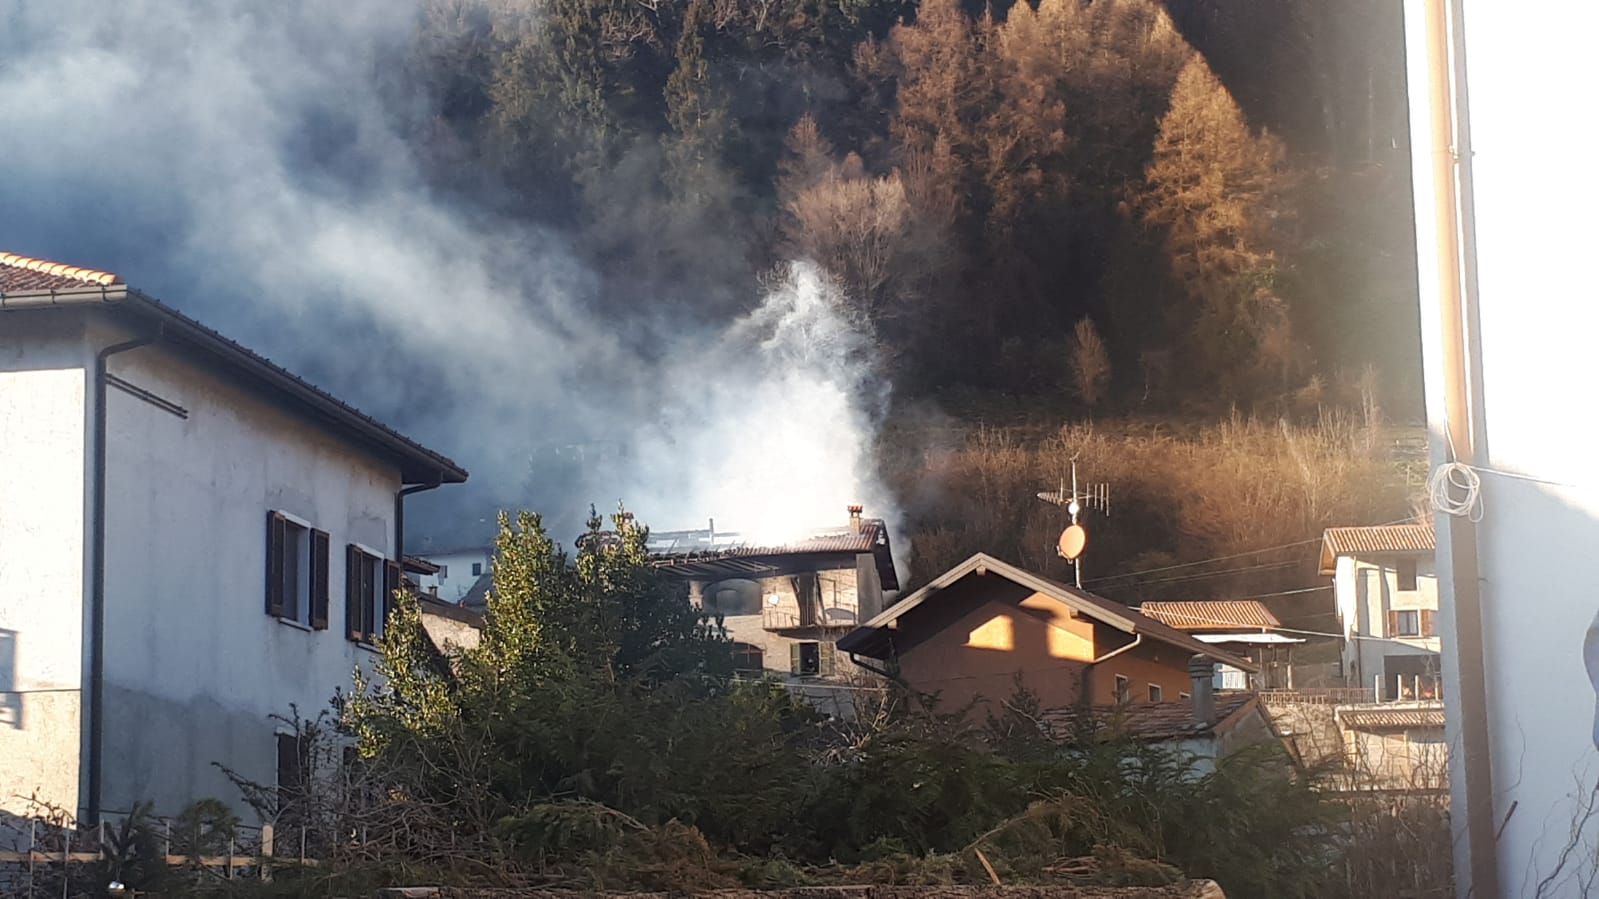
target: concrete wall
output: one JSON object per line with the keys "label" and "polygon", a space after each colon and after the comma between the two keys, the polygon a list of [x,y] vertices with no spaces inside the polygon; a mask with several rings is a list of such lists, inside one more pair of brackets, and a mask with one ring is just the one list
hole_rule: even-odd
{"label": "concrete wall", "polygon": [[[867,617],[862,611],[863,596],[868,607],[881,599],[873,599],[876,570],[870,554],[863,554],[871,579],[862,590],[861,561],[847,556],[815,568],[821,600],[821,619],[829,626],[800,629],[800,607],[792,574],[755,578],[728,578],[717,581],[697,581],[690,584],[690,600],[695,606],[721,614],[730,639],[761,649],[764,666],[769,673],[785,677],[791,673],[791,647],[798,643],[825,641],[832,643]],[[716,603],[724,585],[740,597],[740,603],[722,608]],[[848,676],[855,669],[841,655],[839,676]],[[876,597],[881,597],[881,587],[876,587]]]}
{"label": "concrete wall", "polygon": [[[1459,829],[1475,818],[1495,832],[1499,896],[1578,896],[1599,863],[1599,823],[1583,816],[1599,773],[1595,739],[1595,685],[1599,683],[1599,650],[1599,633],[1593,632],[1599,597],[1592,574],[1594,549],[1599,543],[1599,484],[1593,472],[1595,418],[1587,402],[1594,381],[1593,340],[1599,326],[1593,265],[1592,211],[1599,206],[1599,183],[1580,170],[1584,149],[1594,144],[1593,95],[1593,35],[1599,32],[1599,5],[1552,0],[1527,0],[1517,3],[1467,2],[1462,25],[1470,146],[1458,148],[1471,165],[1468,271],[1480,311],[1470,334],[1480,347],[1479,467],[1484,468],[1476,540],[1486,663],[1491,798],[1476,806],[1466,792],[1462,766],[1473,752],[1451,754],[1451,818]],[[1425,376],[1434,465],[1449,459],[1445,435],[1444,332],[1440,310],[1439,235],[1454,235],[1435,215],[1432,162],[1455,147],[1434,144],[1423,126],[1429,116],[1425,0],[1405,0]],[[1452,613],[1451,542],[1457,519],[1438,517],[1446,690],[1460,680]],[[1469,840],[1459,832],[1455,870],[1458,896],[1485,895],[1492,885],[1472,893]],[[1462,702],[1446,706],[1448,743],[1461,744]]]}
{"label": "concrete wall", "polygon": [[85,434],[88,367],[79,318],[65,316],[49,321],[0,312],[0,814],[27,811],[25,798],[33,796],[72,811],[78,807],[84,597],[88,562],[85,551],[86,473]]}
{"label": "concrete wall", "polygon": [[[254,781],[271,784],[276,776],[275,714],[315,717],[357,666],[370,666],[374,652],[345,639],[345,546],[353,542],[385,554],[391,553],[398,472],[295,414],[229,381],[200,370],[160,344],[113,358],[111,372],[189,411],[186,420],[115,389],[108,396],[105,778],[104,803],[108,810],[124,809],[137,800],[154,800],[157,813],[175,813],[193,799],[211,796],[237,803],[237,791],[212,763],[222,763]],[[264,608],[266,514],[279,510],[330,533],[330,628],[317,632],[267,615]],[[109,344],[123,336],[101,326],[90,333],[91,346]]]}

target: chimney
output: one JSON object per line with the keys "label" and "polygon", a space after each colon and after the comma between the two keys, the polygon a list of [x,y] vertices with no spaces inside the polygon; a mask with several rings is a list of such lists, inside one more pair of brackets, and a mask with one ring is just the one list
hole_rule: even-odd
{"label": "chimney", "polygon": [[847,507],[851,530],[855,533],[860,533],[862,529],[862,518],[863,506],[856,504]]}
{"label": "chimney", "polygon": [[1196,654],[1190,658],[1188,667],[1192,683],[1191,693],[1194,719],[1207,728],[1216,724],[1216,707],[1214,695],[1214,662],[1208,656]]}

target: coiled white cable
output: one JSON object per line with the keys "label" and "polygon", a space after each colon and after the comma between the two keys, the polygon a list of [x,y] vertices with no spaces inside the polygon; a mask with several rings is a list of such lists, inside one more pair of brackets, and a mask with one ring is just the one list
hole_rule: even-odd
{"label": "coiled white cable", "polygon": [[1428,487],[1430,503],[1436,511],[1456,517],[1468,517],[1473,522],[1479,522],[1483,516],[1480,475],[1471,466],[1457,462],[1448,462],[1439,466],[1430,477]]}

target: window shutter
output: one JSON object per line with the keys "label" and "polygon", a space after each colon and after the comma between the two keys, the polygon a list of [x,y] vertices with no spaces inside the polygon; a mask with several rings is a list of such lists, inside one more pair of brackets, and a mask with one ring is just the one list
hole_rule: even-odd
{"label": "window shutter", "polygon": [[381,612],[381,620],[376,623],[380,626],[374,628],[374,634],[387,627],[388,620],[393,608],[395,594],[402,586],[402,568],[399,562],[393,561],[386,561],[384,569],[383,593],[379,605]]}
{"label": "window shutter", "polygon": [[800,675],[802,671],[802,645],[796,642],[789,645],[790,650],[791,674],[796,675]]}
{"label": "window shutter", "polygon": [[314,629],[325,630],[329,627],[330,559],[330,540],[328,532],[313,530],[310,537],[311,553],[311,581],[309,594],[311,599],[310,624]]}
{"label": "window shutter", "polygon": [[1434,611],[1425,609],[1420,611],[1421,627],[1421,636],[1434,636],[1436,633],[1434,629],[1435,625],[1434,619],[1435,615]]}
{"label": "window shutter", "polygon": [[819,656],[818,673],[822,676],[832,676],[835,672],[836,647],[834,643],[825,640],[818,643]]}
{"label": "window shutter", "polygon": [[276,512],[268,512],[267,524],[265,614],[276,617],[282,617],[285,613],[285,595],[284,588],[286,521],[283,515]]}
{"label": "window shutter", "polygon": [[1390,638],[1399,634],[1399,612],[1395,610],[1390,610],[1387,614],[1387,632],[1383,635]]}
{"label": "window shutter", "polygon": [[346,635],[348,640],[359,641],[363,637],[361,608],[363,604],[361,600],[361,551],[351,543],[347,546],[346,559]]}

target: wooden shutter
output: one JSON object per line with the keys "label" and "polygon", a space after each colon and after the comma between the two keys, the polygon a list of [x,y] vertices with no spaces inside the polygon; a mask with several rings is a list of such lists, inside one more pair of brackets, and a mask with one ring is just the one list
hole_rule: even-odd
{"label": "wooden shutter", "polygon": [[1420,625],[1421,635],[1430,637],[1435,635],[1435,611],[1423,609],[1420,613]]}
{"label": "wooden shutter", "polygon": [[1395,610],[1390,610],[1387,614],[1387,632],[1382,636],[1389,637],[1393,637],[1399,635],[1399,612]]}
{"label": "wooden shutter", "polygon": [[825,640],[818,643],[819,662],[818,667],[818,674],[822,676],[832,676],[835,672],[836,647],[833,643]]}
{"label": "wooden shutter", "polygon": [[789,644],[790,652],[791,674],[798,676],[802,673],[802,644],[797,642]]}
{"label": "wooden shutter", "polygon": [[280,617],[285,616],[285,594],[284,587],[286,524],[284,516],[276,512],[268,512],[267,524],[265,611],[269,616]]}
{"label": "wooden shutter", "polygon": [[382,598],[380,604],[382,618],[373,629],[373,634],[379,632],[380,628],[386,628],[394,603],[395,594],[402,586],[402,568],[399,562],[393,561],[386,561],[384,567],[384,577]]}
{"label": "wooden shutter", "polygon": [[311,605],[310,614],[310,624],[314,629],[325,630],[329,627],[330,559],[330,539],[328,533],[318,530],[312,530],[310,537],[311,556],[310,573],[311,580],[309,592]]}
{"label": "wooden shutter", "polygon": [[361,586],[362,552],[353,543],[346,547],[346,635],[349,640],[358,641],[363,638],[361,606]]}

